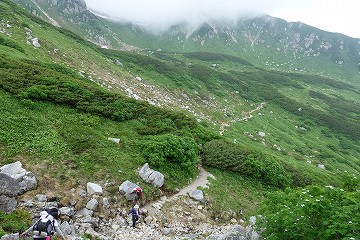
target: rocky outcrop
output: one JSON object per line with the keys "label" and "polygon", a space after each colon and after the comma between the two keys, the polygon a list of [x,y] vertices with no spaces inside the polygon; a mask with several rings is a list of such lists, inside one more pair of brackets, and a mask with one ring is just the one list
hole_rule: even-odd
{"label": "rocky outcrop", "polygon": [[11,164],[5,165],[0,168],[0,210],[6,213],[11,213],[15,210],[17,206],[17,202],[16,197],[20,194],[24,193],[26,191],[36,188],[37,182],[35,177],[33,173],[29,172],[22,168],[22,164],[20,162],[16,162]]}
{"label": "rocky outcrop", "polygon": [[0,210],[1,210],[6,213],[10,213],[14,211],[16,209],[17,203],[15,197],[19,194],[21,190],[21,186],[14,179],[7,175],[2,173],[0,173]]}
{"label": "rocky outcrop", "polygon": [[161,173],[157,171],[150,169],[149,164],[147,163],[145,163],[143,167],[140,169],[139,174],[142,179],[146,182],[153,185],[154,186],[159,188],[163,186],[164,182],[164,175]]}
{"label": "rocky outcrop", "polygon": [[35,189],[37,186],[37,181],[34,174],[31,172],[25,170],[22,166],[21,162],[17,161],[17,162],[11,164],[5,165],[0,168],[0,172],[9,176],[15,180],[20,186],[21,191],[22,193],[31,190]]}
{"label": "rocky outcrop", "polygon": [[77,14],[85,12],[87,10],[87,6],[85,0],[68,0],[64,1],[56,0],[48,0],[47,2],[53,7],[60,7],[58,6],[64,7],[64,11],[66,11],[66,13],[75,13]]}

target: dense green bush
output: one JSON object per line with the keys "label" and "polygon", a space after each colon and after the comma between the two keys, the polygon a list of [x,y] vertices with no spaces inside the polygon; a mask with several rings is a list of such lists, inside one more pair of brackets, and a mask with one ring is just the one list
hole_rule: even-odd
{"label": "dense green bush", "polygon": [[177,163],[186,168],[190,170],[194,169],[198,161],[198,147],[196,143],[192,138],[186,137],[181,137],[171,134],[163,134],[165,135],[150,136],[143,140],[141,144],[141,148],[142,154],[146,161],[153,166],[160,167],[167,164],[169,162]]}
{"label": "dense green bush", "polygon": [[278,192],[270,194],[263,204],[260,213],[264,218],[257,223],[260,228],[265,230],[261,234],[264,239],[279,240],[296,239],[300,240],[317,239],[331,240],[338,239],[357,239],[360,234],[360,191],[349,192],[343,189],[337,188],[330,186],[324,187],[314,186],[310,186],[303,189],[289,189],[284,192]]}
{"label": "dense green bush", "polygon": [[267,185],[283,188],[291,184],[291,177],[277,161],[270,156],[262,154],[263,153],[247,150],[238,145],[222,140],[214,140],[205,144],[203,148],[203,163],[206,165],[237,172],[243,176],[247,176],[260,181]]}

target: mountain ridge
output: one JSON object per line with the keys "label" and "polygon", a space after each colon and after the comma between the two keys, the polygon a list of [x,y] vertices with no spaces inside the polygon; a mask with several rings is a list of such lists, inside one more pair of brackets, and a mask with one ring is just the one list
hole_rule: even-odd
{"label": "mountain ridge", "polygon": [[[275,70],[313,74],[332,77],[359,85],[360,67],[360,40],[341,34],[327,32],[300,22],[288,22],[284,20],[266,15],[257,18],[239,19],[235,24],[229,24],[219,21],[207,21],[196,28],[192,28],[184,24],[175,25],[168,30],[156,35],[146,30],[143,26],[132,23],[122,23],[107,20],[94,15],[88,10],[84,1],[71,1],[66,5],[59,4],[58,2],[33,0],[42,6],[62,26],[83,36],[87,39],[103,47],[127,50],[144,50],[180,52],[206,51],[210,52],[225,53],[231,55],[244,57],[262,67]],[[24,6],[27,6],[22,0],[17,1]],[[36,13],[36,10],[28,6],[29,10]],[[51,10],[49,6],[57,10],[60,14]]]}

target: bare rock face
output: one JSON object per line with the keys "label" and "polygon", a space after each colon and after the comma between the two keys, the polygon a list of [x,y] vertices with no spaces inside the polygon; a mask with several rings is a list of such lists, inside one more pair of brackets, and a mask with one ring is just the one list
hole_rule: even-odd
{"label": "bare rock face", "polygon": [[17,181],[12,178],[9,176],[3,173],[0,173],[0,195],[4,195],[8,197],[13,197],[17,196],[20,192],[21,188]]}
{"label": "bare rock face", "polygon": [[0,172],[7,175],[12,178],[19,184],[21,188],[21,192],[25,192],[36,188],[37,186],[37,181],[34,174],[33,173],[28,171],[23,168],[21,162],[17,161],[17,162],[11,164],[5,165],[0,168]]}
{"label": "bare rock face", "polygon": [[87,10],[87,6],[85,0],[68,0],[64,1],[54,0],[48,0],[48,3],[52,6],[66,5],[65,6],[65,10],[70,13],[82,13],[86,11]]}
{"label": "bare rock face", "polygon": [[146,182],[151,184],[156,187],[161,188],[164,183],[164,175],[161,173],[157,171],[150,169],[149,164],[147,163],[145,163],[143,167],[140,169],[139,174],[142,179]]}

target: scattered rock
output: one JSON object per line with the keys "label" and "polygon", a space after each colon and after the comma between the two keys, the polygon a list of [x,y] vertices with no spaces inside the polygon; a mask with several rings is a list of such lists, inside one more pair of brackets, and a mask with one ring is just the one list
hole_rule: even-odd
{"label": "scattered rock", "polygon": [[102,187],[99,185],[94,183],[88,182],[87,185],[87,194],[90,196],[95,194],[96,195],[102,195],[103,193]]}
{"label": "scattered rock", "polygon": [[120,140],[119,138],[113,138],[109,137],[108,140],[111,141],[112,141],[119,144]]}
{"label": "scattered rock", "polygon": [[325,169],[325,165],[323,164],[318,164],[318,168],[323,169]]}
{"label": "scattered rock", "polygon": [[86,208],[93,211],[97,211],[98,209],[99,204],[97,200],[98,199],[93,199],[95,198],[91,199],[86,205]]}
{"label": "scattered rock", "polygon": [[19,235],[18,233],[16,234],[7,234],[3,236],[2,236],[0,240],[17,240],[19,239]]}
{"label": "scattered rock", "polygon": [[257,136],[262,137],[262,138],[266,136],[266,133],[264,132],[259,131],[258,133],[257,131]]}
{"label": "scattered rock", "polygon": [[196,191],[189,192],[189,196],[194,199],[201,202],[204,202],[204,196],[203,191],[199,190],[194,190]]}

